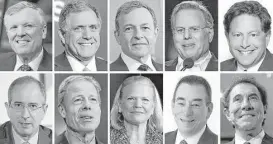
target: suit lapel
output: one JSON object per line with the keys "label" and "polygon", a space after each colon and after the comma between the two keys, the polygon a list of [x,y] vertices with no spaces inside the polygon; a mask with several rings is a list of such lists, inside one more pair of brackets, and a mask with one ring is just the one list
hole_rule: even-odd
{"label": "suit lapel", "polygon": [[72,69],[68,60],[65,54],[65,52],[63,52],[63,53],[56,57],[55,60],[55,70],[60,71],[72,71]]}
{"label": "suit lapel", "polygon": [[214,54],[212,52],[211,54],[212,56],[205,70],[206,71],[218,71],[218,61]]}
{"label": "suit lapel", "polygon": [[175,144],[176,138],[176,137],[178,130],[171,132],[167,134],[166,135],[165,140],[165,144]]}
{"label": "suit lapel", "polygon": [[125,63],[121,57],[121,54],[117,60],[118,65],[119,63],[119,71],[129,71],[129,70]]}
{"label": "suit lapel", "polygon": [[38,71],[52,71],[52,57],[44,48],[43,52],[44,50],[43,55],[43,57],[38,69]]}
{"label": "suit lapel", "polygon": [[39,133],[38,140],[38,144],[51,144],[52,142],[52,141],[49,137],[47,133],[45,133],[45,132],[40,126],[39,128]]}
{"label": "suit lapel", "polygon": [[158,71],[162,71],[163,69],[162,70],[162,65],[157,63],[152,59],[152,63],[156,70]]}
{"label": "suit lapel", "polygon": [[210,129],[206,126],[206,128],[204,132],[200,138],[198,142],[198,144],[214,144],[214,142],[213,138],[214,138]]}
{"label": "suit lapel", "polygon": [[16,54],[12,52],[12,53],[8,58],[1,62],[2,64],[1,63],[1,68],[0,69],[4,71],[13,71],[16,63]]}
{"label": "suit lapel", "polygon": [[273,69],[273,57],[271,53],[270,53],[268,49],[266,49],[266,54],[264,59],[261,65],[258,70],[259,71],[272,71]]}

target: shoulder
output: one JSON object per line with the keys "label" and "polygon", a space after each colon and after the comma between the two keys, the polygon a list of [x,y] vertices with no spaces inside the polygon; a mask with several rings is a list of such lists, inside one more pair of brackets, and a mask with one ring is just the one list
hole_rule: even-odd
{"label": "shoulder", "polygon": [[166,143],[170,144],[174,144],[176,139],[177,131],[177,130],[173,131],[172,131],[165,134],[165,143],[168,144]]}
{"label": "shoulder", "polygon": [[113,71],[129,71],[126,65],[122,59],[120,55],[115,61],[110,64],[110,70]]}
{"label": "shoulder", "polygon": [[104,59],[100,57],[96,57],[96,61],[100,63],[107,64],[107,61]]}
{"label": "shoulder", "polygon": [[107,61],[100,57],[96,57],[96,66],[98,71],[107,71]]}
{"label": "shoulder", "polygon": [[168,71],[175,71],[176,70],[176,66],[178,62],[178,58],[171,60],[165,62],[165,70]]}
{"label": "shoulder", "polygon": [[11,125],[10,121],[8,121],[6,122],[0,126],[0,139],[3,139],[7,137],[7,132]]}
{"label": "shoulder", "polygon": [[230,70],[236,69],[235,62],[235,58],[231,58],[231,59],[226,60],[222,62],[221,62],[220,66],[221,64],[221,71],[232,71]]}
{"label": "shoulder", "polygon": [[56,136],[55,140],[55,144],[68,144],[67,140],[65,136],[65,132],[63,132],[63,133],[57,136]]}
{"label": "shoulder", "polygon": [[266,144],[273,144],[273,138],[267,134],[265,132],[265,135],[263,139],[263,143]]}
{"label": "shoulder", "polygon": [[3,60],[11,58],[14,58],[12,57],[16,58],[15,55],[16,57],[16,53],[12,52],[8,52],[6,53],[1,53],[0,55],[0,59]]}

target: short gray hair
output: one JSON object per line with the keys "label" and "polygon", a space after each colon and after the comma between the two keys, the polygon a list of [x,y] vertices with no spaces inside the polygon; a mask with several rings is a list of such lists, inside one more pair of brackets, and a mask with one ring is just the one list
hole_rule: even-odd
{"label": "short gray hair", "polygon": [[4,23],[6,27],[6,20],[7,16],[11,16],[17,13],[26,8],[30,8],[36,10],[40,16],[40,21],[42,25],[46,26],[45,14],[44,14],[43,10],[36,5],[36,4],[30,2],[24,1],[22,1],[18,3],[9,7],[5,13],[4,18]]}
{"label": "short gray hair", "polygon": [[61,11],[59,18],[59,27],[62,33],[63,31],[63,34],[66,30],[66,18],[70,15],[68,14],[75,13],[80,13],[80,12],[92,10],[96,15],[100,25],[100,27],[102,22],[101,17],[97,9],[86,1],[87,0],[73,0],[66,4],[62,10]]}
{"label": "short gray hair", "polygon": [[182,2],[176,5],[172,12],[171,19],[171,26],[173,31],[174,27],[174,23],[175,17],[178,12],[182,10],[188,9],[192,9],[201,11],[203,13],[206,23],[206,24],[209,28],[213,28],[214,26],[214,20],[211,14],[208,10],[201,2],[193,1],[186,1]]}

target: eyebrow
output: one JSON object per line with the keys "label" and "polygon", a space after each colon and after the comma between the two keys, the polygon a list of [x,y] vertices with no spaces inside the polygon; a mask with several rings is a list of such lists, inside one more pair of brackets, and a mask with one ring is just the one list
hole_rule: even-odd
{"label": "eyebrow", "polygon": [[193,99],[193,101],[202,102],[203,100],[204,99],[197,98],[195,99]]}

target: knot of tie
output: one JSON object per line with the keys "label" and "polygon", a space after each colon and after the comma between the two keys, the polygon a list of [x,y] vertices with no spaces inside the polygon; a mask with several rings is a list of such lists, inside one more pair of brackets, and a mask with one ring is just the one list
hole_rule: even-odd
{"label": "knot of tie", "polygon": [[141,71],[152,71],[152,70],[148,65],[144,64],[143,64],[139,66],[138,70]]}
{"label": "knot of tie", "polygon": [[28,142],[24,142],[21,144],[31,144]]}
{"label": "knot of tie", "polygon": [[86,67],[84,67],[83,71],[91,71]]}
{"label": "knot of tie", "polygon": [[183,140],[178,144],[189,144],[184,140]]}
{"label": "knot of tie", "polygon": [[18,71],[33,71],[33,70],[29,65],[25,64],[21,66],[18,68]]}
{"label": "knot of tie", "polygon": [[244,142],[244,144],[252,144],[249,142]]}

